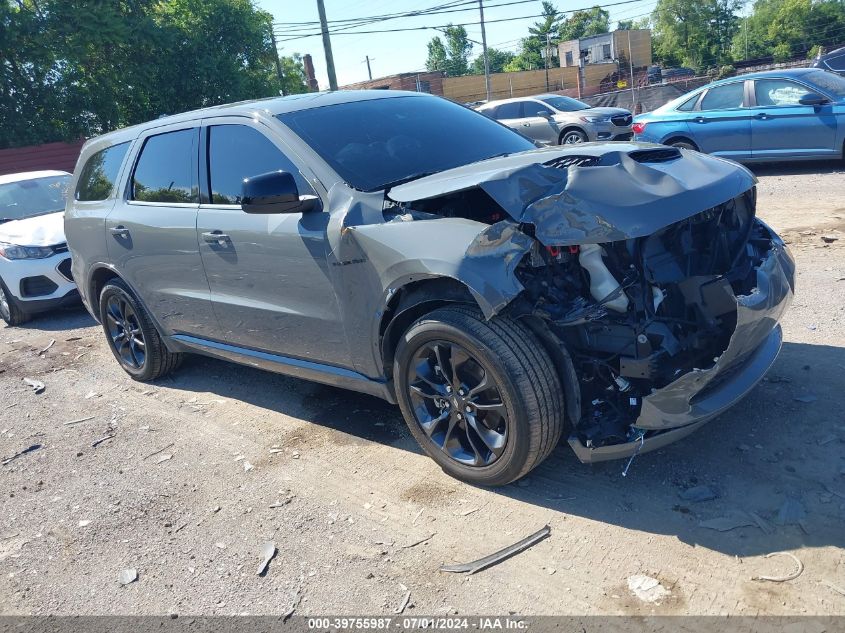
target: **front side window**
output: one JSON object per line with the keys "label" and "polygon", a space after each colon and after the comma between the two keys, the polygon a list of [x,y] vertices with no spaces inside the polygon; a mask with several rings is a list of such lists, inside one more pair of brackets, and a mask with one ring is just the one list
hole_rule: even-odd
{"label": "front side window", "polygon": [[699,110],[722,110],[739,108],[743,106],[744,82],[740,81],[735,83],[710,88],[702,100]]}
{"label": "front side window", "polygon": [[800,98],[804,95],[808,93],[808,89],[794,82],[780,79],[774,79],[770,80],[755,80],[755,92],[756,102],[758,106],[790,106],[799,105]]}
{"label": "front side window", "polygon": [[147,202],[192,203],[198,202],[198,190],[196,174],[197,129],[187,129],[152,136],[146,139],[136,166],[132,181],[132,199]]}
{"label": "front side window", "polygon": [[291,173],[295,178],[300,195],[315,193],[292,161],[279,150],[268,138],[252,127],[241,125],[221,125],[209,127],[208,161],[212,204],[240,204],[242,183],[244,179],[279,170]]}
{"label": "front side window", "polygon": [[534,150],[536,146],[531,141],[510,129],[473,110],[439,97],[400,96],[369,99],[294,111],[277,115],[278,119],[302,139],[346,182],[356,189],[370,191],[385,189],[430,173],[435,173],[502,155]]}
{"label": "front side window", "polygon": [[74,198],[78,201],[100,201],[108,199],[113,190],[119,170],[130,144],[126,142],[99,151],[92,155],[81,170]]}
{"label": "front side window", "polygon": [[509,103],[501,104],[496,110],[495,117],[497,120],[501,120],[522,118],[522,102],[511,102]]}
{"label": "front side window", "polygon": [[535,102],[526,102],[524,106],[525,114],[526,117],[535,117],[541,114],[553,115],[553,112],[549,108],[539,103]]}
{"label": "front side window", "polygon": [[70,178],[67,174],[19,181],[0,185],[0,223],[13,220],[23,219],[64,210]]}

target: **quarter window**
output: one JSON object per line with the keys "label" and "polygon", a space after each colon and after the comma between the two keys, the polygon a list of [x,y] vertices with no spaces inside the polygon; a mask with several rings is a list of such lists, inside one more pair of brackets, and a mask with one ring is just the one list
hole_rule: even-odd
{"label": "quarter window", "polygon": [[132,196],[134,200],[149,202],[190,203],[198,203],[198,190],[196,174],[197,129],[187,129],[151,136],[145,141],[132,178]]}
{"label": "quarter window", "polygon": [[77,201],[100,201],[108,199],[112,192],[120,168],[128,148],[129,143],[122,143],[97,152],[88,159],[81,171],[74,196]]}
{"label": "quarter window", "polygon": [[685,112],[693,110],[700,96],[700,93],[694,96],[686,101],[676,109],[680,111],[685,111]]}
{"label": "quarter window", "polygon": [[810,91],[806,88],[793,82],[778,79],[772,80],[759,80],[755,81],[755,92],[756,102],[758,106],[783,106],[798,105],[801,97]]}
{"label": "quarter window", "polygon": [[292,161],[286,156],[264,135],[252,127],[241,125],[223,125],[209,127],[209,173],[212,204],[240,204],[242,183],[244,179],[279,170],[289,172],[294,176],[300,194],[314,194],[313,190]]}
{"label": "quarter window", "polygon": [[715,87],[708,90],[701,103],[700,110],[720,110],[740,108],[743,104],[744,86],[744,81],[743,81]]}

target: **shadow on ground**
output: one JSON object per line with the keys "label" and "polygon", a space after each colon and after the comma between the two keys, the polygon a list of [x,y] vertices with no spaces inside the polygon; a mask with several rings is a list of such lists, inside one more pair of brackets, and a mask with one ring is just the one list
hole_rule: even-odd
{"label": "shadow on ground", "polygon": [[[649,534],[672,534],[682,541],[733,555],[746,556],[801,547],[845,546],[845,532],[841,528],[845,515],[844,428],[840,419],[845,399],[840,387],[845,379],[845,348],[788,343],[770,374],[746,399],[695,434],[663,450],[637,457],[627,477],[622,477],[623,462],[581,465],[564,443],[525,480],[493,492],[539,507],[641,532],[646,539]],[[194,356],[166,386],[197,392],[209,392],[295,417],[360,439],[419,453],[397,408],[376,398]],[[771,530],[767,532],[753,525],[722,532],[699,526],[701,522],[750,511],[756,513]],[[682,498],[683,491],[695,486],[707,486],[719,496],[710,501],[692,502]],[[801,521],[778,526],[778,512],[788,502],[805,513]],[[795,397],[814,396],[814,402],[801,402]]]}
{"label": "shadow on ground", "polygon": [[757,176],[777,176],[800,175],[827,174],[832,174],[845,172],[845,160],[828,160],[820,161],[813,160],[809,161],[792,161],[773,163],[759,163],[746,165]]}

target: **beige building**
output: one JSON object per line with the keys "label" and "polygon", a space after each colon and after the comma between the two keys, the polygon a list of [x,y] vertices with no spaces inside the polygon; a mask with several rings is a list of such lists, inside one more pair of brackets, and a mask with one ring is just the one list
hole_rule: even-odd
{"label": "beige building", "polygon": [[561,67],[583,67],[588,65],[617,63],[623,56],[626,61],[633,61],[634,67],[648,66],[652,64],[651,32],[647,29],[621,30],[580,39],[561,42],[558,47],[560,63]]}

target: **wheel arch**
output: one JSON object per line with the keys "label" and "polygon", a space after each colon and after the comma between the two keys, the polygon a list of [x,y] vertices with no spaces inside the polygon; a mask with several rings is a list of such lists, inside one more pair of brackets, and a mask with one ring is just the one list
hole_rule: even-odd
{"label": "wheel arch", "polygon": [[89,311],[98,323],[100,320],[98,308],[100,295],[107,282],[113,279],[120,279],[126,283],[113,267],[104,264],[93,267],[90,273],[86,284],[85,293],[88,299],[88,303]]}
{"label": "wheel arch", "polygon": [[701,151],[699,145],[688,135],[681,133],[672,133],[665,138],[660,144],[671,146],[675,142],[685,142],[691,144],[697,151]]}
{"label": "wheel arch", "polygon": [[565,134],[570,131],[575,131],[579,132],[585,136],[589,141],[589,135],[584,128],[578,125],[574,124],[566,124],[559,134],[558,139],[558,144],[561,145],[562,144],[562,140]]}

